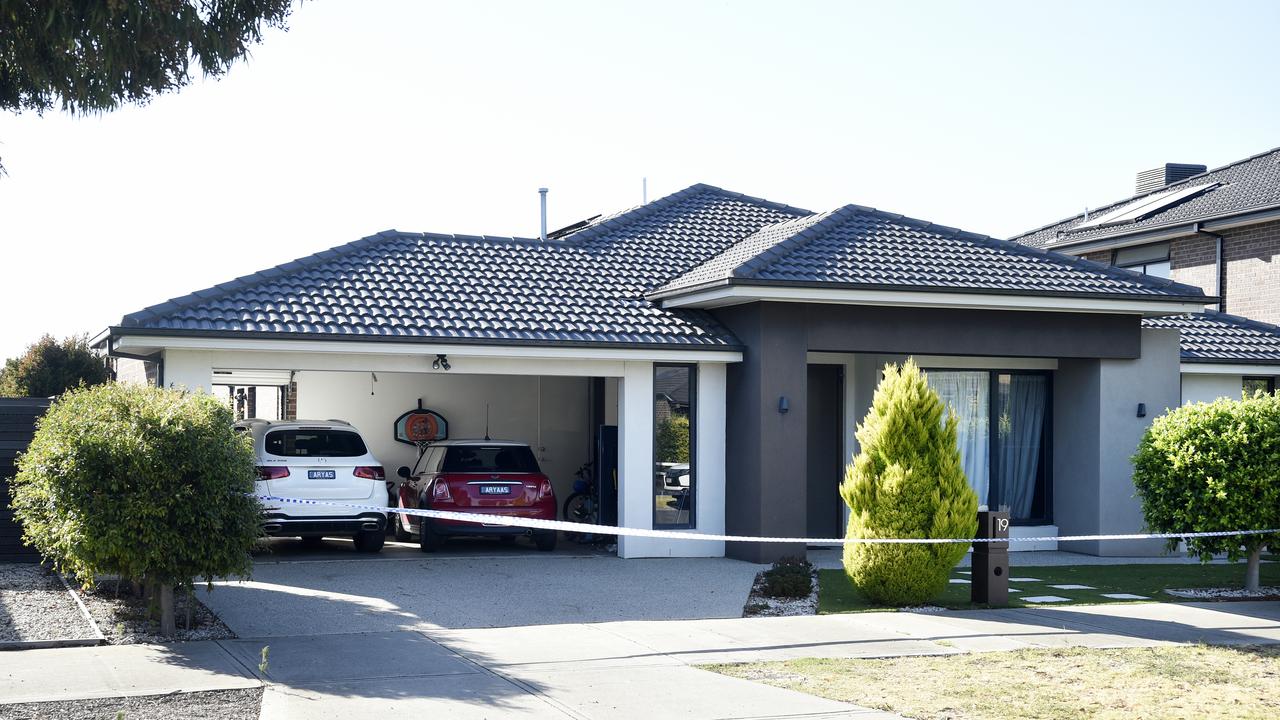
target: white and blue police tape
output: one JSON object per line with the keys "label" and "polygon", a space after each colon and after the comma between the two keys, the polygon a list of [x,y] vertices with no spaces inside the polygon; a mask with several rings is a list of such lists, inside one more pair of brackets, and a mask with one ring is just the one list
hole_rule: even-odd
{"label": "white and blue police tape", "polygon": [[564,521],[554,521],[494,514],[402,508],[325,501],[267,495],[255,495],[259,500],[307,505],[344,508],[382,513],[392,513],[494,526],[509,526],[606,535],[728,542],[801,543],[812,545],[876,544],[939,544],[950,543],[1078,541],[1166,539],[1280,534],[1280,529],[1223,531],[1180,533],[1150,533],[1017,537],[992,539],[984,538],[823,538],[769,537],[711,534],[674,530],[662,530],[620,527]]}

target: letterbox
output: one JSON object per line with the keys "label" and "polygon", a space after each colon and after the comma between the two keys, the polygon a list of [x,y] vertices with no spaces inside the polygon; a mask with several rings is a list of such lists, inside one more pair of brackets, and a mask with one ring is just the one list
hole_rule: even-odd
{"label": "letterbox", "polygon": [[[974,543],[971,564],[971,598],[973,602],[995,606],[1007,606],[1009,569],[1008,554],[1009,516],[1007,512],[979,511],[978,516],[978,529],[976,537],[979,541]],[[980,541],[989,538],[993,541]]]}

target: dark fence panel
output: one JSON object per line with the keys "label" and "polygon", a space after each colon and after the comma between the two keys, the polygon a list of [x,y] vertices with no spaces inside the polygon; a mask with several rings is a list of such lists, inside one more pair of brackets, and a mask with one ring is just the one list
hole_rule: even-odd
{"label": "dark fence panel", "polygon": [[16,456],[27,448],[34,434],[37,419],[49,408],[50,400],[46,398],[0,398],[0,562],[35,562],[39,560],[38,553],[21,543],[22,528],[13,518],[13,514],[9,507],[10,499],[8,481],[16,472]]}

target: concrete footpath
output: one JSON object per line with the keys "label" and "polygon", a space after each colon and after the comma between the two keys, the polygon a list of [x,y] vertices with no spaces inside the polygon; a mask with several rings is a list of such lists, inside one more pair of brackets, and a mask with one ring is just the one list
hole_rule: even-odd
{"label": "concrete footpath", "polygon": [[[0,703],[7,703],[265,686],[262,718],[338,718],[373,713],[423,712],[453,718],[887,718],[895,716],[707,672],[694,665],[814,657],[878,657],[1064,647],[1112,648],[1201,642],[1222,645],[1280,643],[1280,602],[1122,604],[932,613],[893,612],[777,618],[613,622],[474,629],[448,629],[294,636],[143,646],[72,648],[0,653]],[[262,646],[270,646],[267,673],[257,670]]]}

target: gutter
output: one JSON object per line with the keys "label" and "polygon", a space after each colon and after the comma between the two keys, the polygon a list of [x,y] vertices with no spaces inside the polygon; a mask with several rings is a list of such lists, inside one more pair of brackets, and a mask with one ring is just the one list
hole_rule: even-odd
{"label": "gutter", "polygon": [[1222,235],[1204,230],[1202,222],[1194,222],[1191,228],[1194,234],[1210,237],[1215,240],[1215,294],[1217,298],[1218,312],[1226,313],[1225,276],[1223,261],[1223,245],[1224,239]]}

